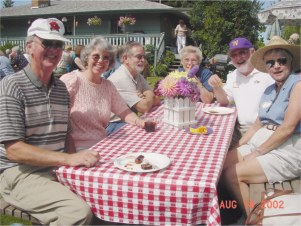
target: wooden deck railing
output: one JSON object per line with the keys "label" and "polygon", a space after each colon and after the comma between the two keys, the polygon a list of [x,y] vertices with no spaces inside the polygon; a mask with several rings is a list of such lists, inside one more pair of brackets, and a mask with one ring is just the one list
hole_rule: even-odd
{"label": "wooden deck railing", "polygon": [[[148,45],[152,45],[155,47],[154,66],[156,67],[157,62],[160,60],[163,54],[165,48],[165,44],[164,39],[165,35],[164,33],[158,34],[135,34],[125,33],[127,34],[105,35],[101,35],[104,37],[113,45],[119,46],[129,41],[136,41],[140,43],[144,46]],[[89,43],[91,39],[95,37],[95,35],[89,35],[85,36],[64,36],[70,40],[71,40],[71,44],[73,47],[79,44],[85,45]],[[9,42],[11,44],[20,46],[24,51],[25,49],[25,37],[11,38],[9,38],[1,37],[0,45],[2,46]]]}

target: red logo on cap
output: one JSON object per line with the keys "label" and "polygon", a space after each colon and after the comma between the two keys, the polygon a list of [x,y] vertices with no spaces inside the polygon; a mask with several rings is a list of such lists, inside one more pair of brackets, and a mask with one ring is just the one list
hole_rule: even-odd
{"label": "red logo on cap", "polygon": [[59,26],[57,23],[58,22],[53,21],[49,23],[50,25],[50,30],[55,30],[59,32],[60,27]]}

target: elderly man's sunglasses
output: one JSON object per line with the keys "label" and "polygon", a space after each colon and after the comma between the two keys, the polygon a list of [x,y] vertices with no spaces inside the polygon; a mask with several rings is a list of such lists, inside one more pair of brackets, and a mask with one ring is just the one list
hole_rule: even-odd
{"label": "elderly man's sunglasses", "polygon": [[58,41],[43,39],[39,38],[41,42],[42,43],[40,43],[43,48],[46,49],[50,49],[50,48],[54,49],[58,49],[63,50],[65,46],[64,42],[60,41]]}
{"label": "elderly man's sunglasses", "polygon": [[273,67],[274,67],[274,66],[276,62],[281,66],[286,65],[287,63],[287,58],[283,57],[281,58],[279,58],[275,60],[269,60],[265,62],[267,68],[269,69]]}

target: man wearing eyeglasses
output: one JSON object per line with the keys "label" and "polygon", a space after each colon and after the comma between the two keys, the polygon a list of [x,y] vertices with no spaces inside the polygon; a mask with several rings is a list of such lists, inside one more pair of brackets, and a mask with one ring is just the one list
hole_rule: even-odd
{"label": "man wearing eyeglasses", "polygon": [[[121,60],[122,64],[108,79],[114,84],[120,94],[132,111],[136,112],[144,113],[148,112],[155,106],[160,105],[160,98],[154,95],[153,91],[145,79],[142,75],[144,69],[145,63],[145,52],[143,47],[140,43],[136,42],[127,42],[122,48]],[[120,121],[120,119],[113,116],[106,130],[108,135],[114,132],[124,125],[124,122]]]}
{"label": "man wearing eyeglasses", "polygon": [[238,114],[238,131],[235,131],[232,143],[234,146],[241,137],[255,121],[258,114],[260,99],[265,89],[270,85],[274,83],[274,80],[266,73],[261,72],[255,69],[249,60],[255,51],[254,47],[248,39],[241,37],[239,37],[232,40],[229,44],[229,49],[228,53],[231,59],[232,63],[236,68],[234,71],[228,74],[226,83],[222,88],[222,81],[217,75],[213,75],[208,82],[212,86],[215,97],[220,104],[225,106],[233,102],[236,106]]}
{"label": "man wearing eyeglasses", "polygon": [[[64,83],[53,76],[53,72],[61,58],[65,42],[70,41],[63,37],[64,31],[64,26],[62,22],[54,18],[35,20],[28,29],[26,47],[31,60],[25,68],[11,76],[6,76],[0,83],[0,107],[1,111],[0,124],[0,180],[1,184],[0,191],[3,198],[9,203],[28,212],[44,224],[63,225],[80,225],[89,224],[93,216],[89,207],[85,202],[66,187],[57,182],[53,171],[55,167],[66,165],[73,166],[83,166],[88,167],[92,166],[100,159],[97,152],[86,150],[82,152],[75,152],[72,142],[68,148],[65,144],[67,133],[71,131],[68,127],[69,121],[69,95]],[[71,154],[65,153],[66,151],[75,153]]]}

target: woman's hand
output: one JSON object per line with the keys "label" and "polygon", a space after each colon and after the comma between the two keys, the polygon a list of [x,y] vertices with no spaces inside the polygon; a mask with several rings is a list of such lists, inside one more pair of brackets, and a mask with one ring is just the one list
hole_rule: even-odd
{"label": "woman's hand", "polygon": [[257,157],[258,156],[260,156],[261,155],[259,151],[255,150],[256,151],[252,151],[252,152],[248,154],[243,157],[243,161],[247,161]]}

